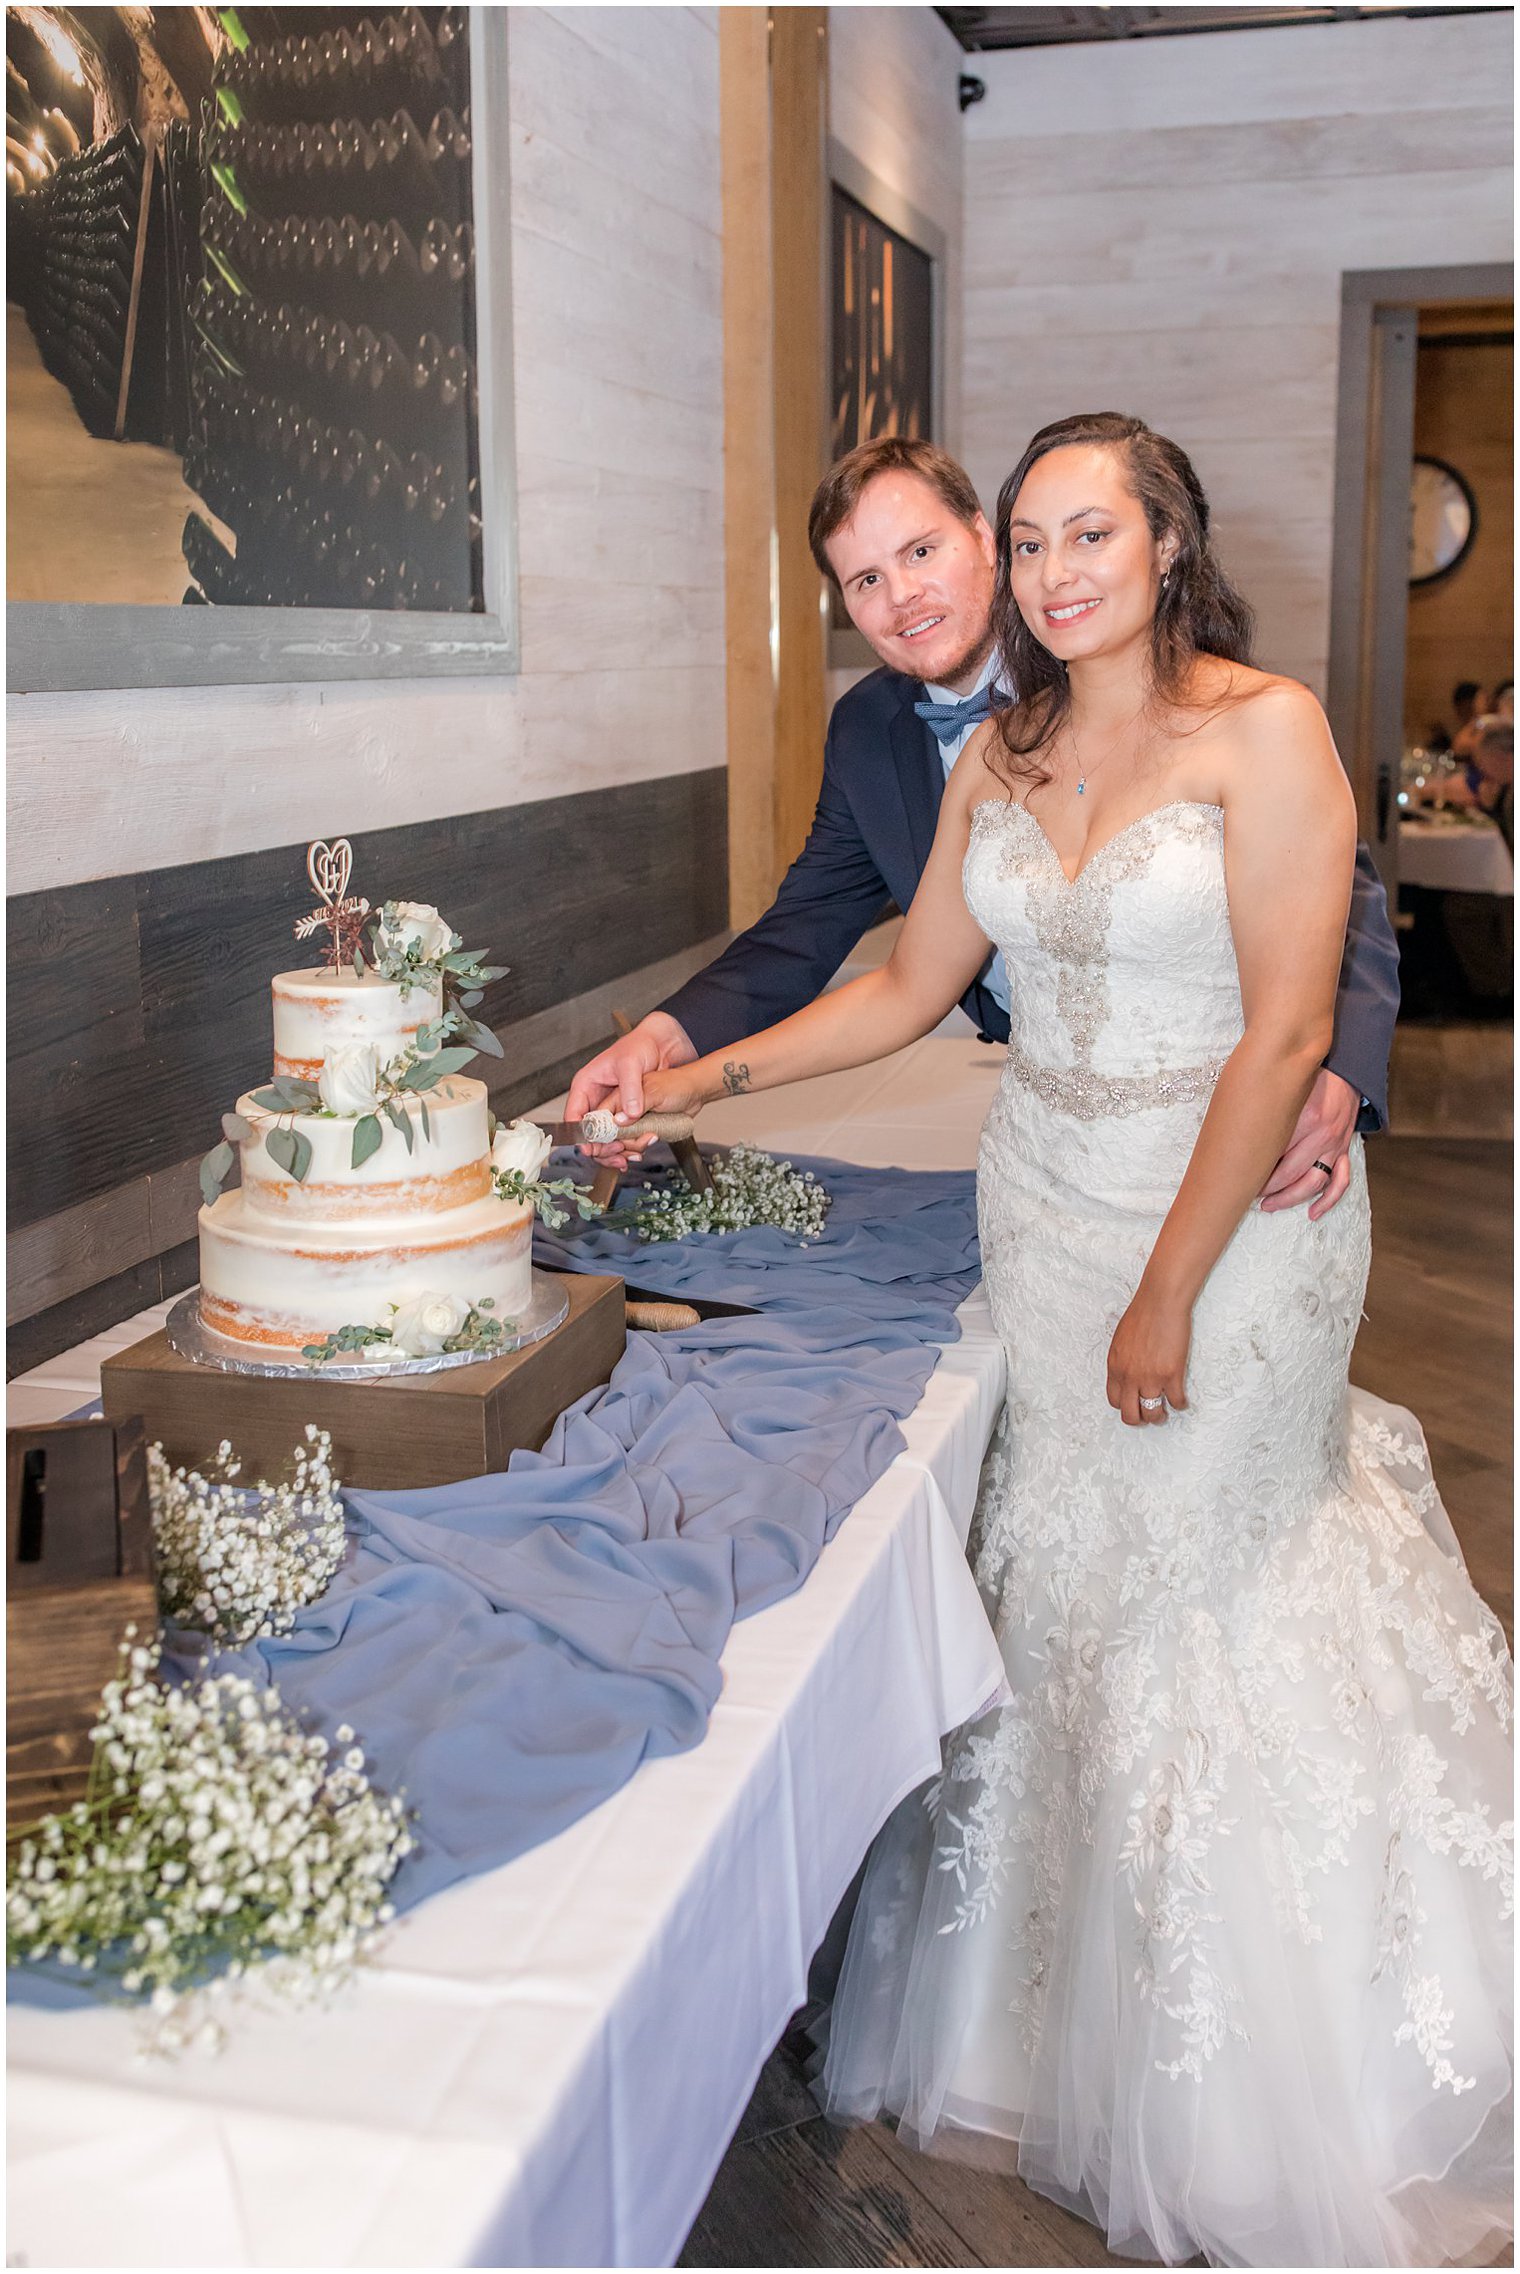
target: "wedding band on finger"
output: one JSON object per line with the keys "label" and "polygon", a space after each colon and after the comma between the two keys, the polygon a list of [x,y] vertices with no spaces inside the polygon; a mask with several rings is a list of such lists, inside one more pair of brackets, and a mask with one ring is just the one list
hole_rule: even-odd
{"label": "wedding band on finger", "polygon": [[1156,1412],[1164,1409],[1167,1401],[1163,1395],[1152,1398],[1141,1396],[1138,1399],[1138,1405],[1141,1411],[1148,1412]]}
{"label": "wedding band on finger", "polygon": [[1327,1179],[1333,1179],[1334,1173],[1333,1166],[1320,1159],[1316,1158],[1311,1165],[1323,1172]]}

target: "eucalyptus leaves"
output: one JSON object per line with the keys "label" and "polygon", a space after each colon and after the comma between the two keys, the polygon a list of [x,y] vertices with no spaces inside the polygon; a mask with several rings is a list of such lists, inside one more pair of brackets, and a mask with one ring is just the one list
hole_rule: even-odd
{"label": "eucalyptus leaves", "polygon": [[[447,1014],[455,1013],[460,1022],[456,1029],[479,1048],[501,1055],[494,1036],[468,1016],[482,999],[485,985],[506,974],[507,967],[490,967],[485,961],[486,950],[465,950],[460,937],[430,904],[386,901],[367,926],[375,969],[380,977],[399,985],[404,1000],[413,984],[435,977],[442,982]],[[362,977],[363,964],[358,950],[354,965]]]}
{"label": "eucalyptus leaves", "polygon": [[584,1222],[595,1219],[605,1212],[592,1200],[587,1189],[568,1178],[546,1181],[526,1176],[522,1171],[494,1169],[492,1175],[493,1191],[502,1201],[531,1207],[540,1222],[553,1231],[560,1229],[569,1221],[569,1210],[573,1209]]}
{"label": "eucalyptus leaves", "polygon": [[474,1306],[457,1296],[426,1291],[400,1306],[390,1306],[386,1320],[376,1325],[346,1325],[329,1333],[322,1341],[304,1346],[302,1355],[316,1365],[343,1359],[382,1363],[401,1358],[419,1358],[466,1353],[487,1357],[499,1348],[510,1324],[494,1317],[494,1299],[486,1298]]}

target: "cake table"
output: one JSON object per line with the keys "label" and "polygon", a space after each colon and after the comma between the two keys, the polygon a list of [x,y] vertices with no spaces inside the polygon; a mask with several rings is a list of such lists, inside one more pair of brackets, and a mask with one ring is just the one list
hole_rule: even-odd
{"label": "cake table", "polygon": [[[939,1733],[975,1712],[1000,1680],[1001,1662],[962,1554],[980,1463],[1002,1396],[1002,1355],[977,1294],[904,1429],[905,1449],[848,1516],[801,1591],[735,1628],[723,1658],[725,1686],[705,1740],[690,1753],[649,1763],[613,1799],[525,1857],[437,1896],[400,1923],[381,1961],[328,2013],[243,2019],[223,2056],[145,2071],[134,2065],[132,2018],[100,2007],[72,2014],[11,2009],[10,2248],[26,2264],[659,2265],[678,2254],[764,2061],[804,1991],[808,1958],[884,1815],[937,1766]],[[702,1136],[923,1168],[969,1166],[1002,1056],[962,1034],[929,1039],[881,1066],[714,1108]],[[91,1361],[84,1353],[41,1369],[13,1391],[17,1418],[42,1418],[91,1394]]]}

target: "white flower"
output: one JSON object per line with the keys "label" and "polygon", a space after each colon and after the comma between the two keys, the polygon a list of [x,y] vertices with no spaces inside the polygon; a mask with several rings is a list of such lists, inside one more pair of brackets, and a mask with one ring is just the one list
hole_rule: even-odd
{"label": "white flower", "polygon": [[323,1103],[332,1113],[345,1116],[355,1116],[372,1113],[379,1103],[380,1062],[378,1049],[374,1044],[356,1043],[339,1048],[326,1056],[318,1080],[318,1090]]}
{"label": "white flower", "polygon": [[442,1352],[445,1342],[462,1330],[471,1308],[460,1296],[426,1292],[396,1310],[391,1325],[392,1348],[408,1356],[421,1357],[437,1355]]}
{"label": "white flower", "polygon": [[530,1120],[522,1119],[497,1129],[491,1148],[491,1165],[497,1173],[521,1173],[527,1182],[534,1182],[554,1147],[551,1137]]}
{"label": "white flower", "polygon": [[415,948],[415,961],[434,964],[449,952],[454,940],[452,929],[432,905],[406,902],[386,903],[376,937],[377,952],[382,958],[392,955],[405,959],[410,949]]}
{"label": "white flower", "polygon": [[738,1145],[725,1157],[711,1163],[712,1190],[696,1195],[683,1185],[653,1193],[635,1216],[631,1227],[642,1241],[679,1239],[690,1233],[723,1233],[768,1226],[800,1238],[804,1245],[821,1238],[832,1199],[811,1171],[802,1171],[755,1148]]}
{"label": "white flower", "polygon": [[[179,1690],[138,1675],[124,1652],[121,1671],[102,1695],[101,1726],[127,1762],[108,1816],[44,1820],[38,1839],[24,1838],[7,1862],[8,1956],[64,1964],[119,1979],[125,1992],[147,1995],[145,2051],[166,2055],[220,2043],[221,2026],[204,2008],[263,1961],[259,1985],[296,2002],[327,1995],[373,1950],[378,1930],[394,1913],[382,1896],[397,1864],[411,1847],[402,1805],[332,1758],[325,1738],[304,1733],[271,1690],[259,1694],[244,1677],[225,1675]],[[208,1963],[225,1965],[225,1974],[207,1983]],[[222,1828],[206,1836],[213,1806]]]}
{"label": "white flower", "polygon": [[[226,1457],[209,1477],[168,1466],[158,1445],[149,1452],[150,1495],[161,1595],[166,1612],[182,1624],[206,1629],[218,1641],[233,1644],[288,1631],[301,1607],[322,1595],[343,1557],[346,1532],[340,1488],[331,1470],[331,1436],[322,1431],[296,1447],[291,1478],[278,1484],[237,1482],[239,1463]],[[140,1677],[154,1661],[140,1646],[129,1647],[128,1665]]]}

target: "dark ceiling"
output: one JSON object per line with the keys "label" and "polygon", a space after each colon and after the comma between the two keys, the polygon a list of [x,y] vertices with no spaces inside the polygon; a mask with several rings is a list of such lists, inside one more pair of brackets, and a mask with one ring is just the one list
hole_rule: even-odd
{"label": "dark ceiling", "polygon": [[1112,6],[1066,6],[1010,5],[999,7],[941,7],[936,10],[968,53],[1022,47],[1321,23],[1395,15],[1414,16],[1491,11],[1479,8],[1427,6]]}

